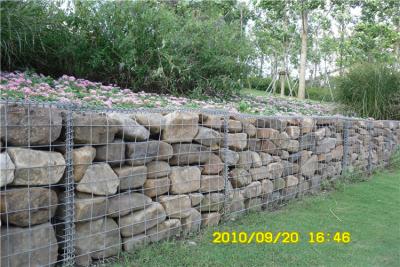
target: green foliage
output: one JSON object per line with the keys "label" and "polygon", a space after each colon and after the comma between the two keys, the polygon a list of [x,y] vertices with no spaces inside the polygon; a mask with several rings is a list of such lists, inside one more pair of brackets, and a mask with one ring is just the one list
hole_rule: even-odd
{"label": "green foliage", "polygon": [[[246,79],[246,83],[245,84],[246,88],[253,89],[261,91],[266,91],[266,90],[271,83],[272,81],[273,80],[269,77],[251,76]],[[280,93],[280,82],[276,80],[275,88],[276,88],[275,92],[278,96]],[[290,93],[290,91],[289,86],[287,82],[285,82],[285,94],[287,97]],[[293,91],[293,96],[297,96],[297,92]],[[294,83],[292,80],[291,84],[293,85]]]}
{"label": "green foliage", "polygon": [[[42,73],[54,76],[66,74],[103,82],[113,83],[139,91],[144,90],[149,92],[189,94],[195,90],[196,94],[219,95],[225,96],[240,88],[251,69],[249,62],[253,54],[253,49],[242,28],[246,25],[240,22],[240,11],[236,1],[173,2],[147,1],[76,1],[73,9],[67,10],[60,8],[54,1],[1,1],[1,45],[2,69],[14,70],[30,68]],[[249,11],[240,6],[247,19]]]}
{"label": "green foliage", "polygon": [[309,99],[319,101],[324,101],[329,102],[333,101],[332,96],[330,92],[329,88],[323,87],[307,87],[306,90],[306,95],[307,99]]}
{"label": "green foliage", "polygon": [[373,117],[377,119],[400,119],[400,72],[386,65],[378,64],[369,64],[365,63],[354,66],[344,77],[338,79],[337,83],[338,97],[339,101],[345,104],[358,114],[365,117]]}

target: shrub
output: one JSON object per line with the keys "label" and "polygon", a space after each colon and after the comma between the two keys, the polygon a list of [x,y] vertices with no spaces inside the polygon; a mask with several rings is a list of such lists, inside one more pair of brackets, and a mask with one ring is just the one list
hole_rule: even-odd
{"label": "shrub", "polygon": [[400,119],[400,72],[389,66],[380,64],[369,64],[365,63],[352,67],[346,75],[338,80],[337,84],[338,96],[338,100],[357,113],[361,116],[366,117],[373,117],[377,119]]}
{"label": "shrub", "polygon": [[129,87],[136,91],[143,91],[162,93],[176,93],[190,95],[194,90],[196,94],[220,95],[226,96],[241,87],[250,70],[248,62],[252,59],[253,48],[245,35],[241,34],[240,17],[234,15],[240,10],[235,6],[235,1],[228,2],[222,1],[187,2],[151,1],[76,1],[73,9],[69,10],[57,6],[57,1],[37,0],[39,1],[1,1],[1,66],[3,70],[32,69],[47,75],[58,76],[65,74],[107,83],[115,83],[123,87]]}
{"label": "shrub", "polygon": [[[273,78],[267,77],[253,76],[249,76],[246,81],[245,86],[248,88],[262,91],[266,91],[266,90],[271,83]],[[280,82],[281,81],[277,80],[275,85],[276,89],[275,94],[279,95],[280,93]],[[290,93],[289,86],[287,82],[285,82],[285,94],[287,97]],[[293,89],[292,96],[297,96],[297,92]],[[292,80],[291,84],[294,85],[294,83]]]}
{"label": "shrub", "polygon": [[334,101],[334,99],[332,99],[332,96],[330,91],[329,88],[321,87],[310,87],[306,88],[306,97],[309,99],[319,101],[328,101],[326,102]]}

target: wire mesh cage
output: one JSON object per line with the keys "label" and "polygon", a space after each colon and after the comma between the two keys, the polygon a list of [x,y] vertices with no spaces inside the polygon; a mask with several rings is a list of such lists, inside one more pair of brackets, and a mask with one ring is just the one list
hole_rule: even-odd
{"label": "wire mesh cage", "polygon": [[319,192],[325,182],[338,179],[347,173],[369,174],[375,168],[385,165],[400,143],[400,126],[398,121],[377,121],[359,120],[340,117],[285,117],[236,114],[213,110],[169,109],[137,109],[133,110],[84,108],[75,106],[2,101],[0,113],[1,152],[0,157],[1,266],[20,266],[87,265],[136,250],[147,244],[170,238],[181,237],[198,231],[202,227],[215,226],[222,220],[248,212],[269,209],[296,198]]}

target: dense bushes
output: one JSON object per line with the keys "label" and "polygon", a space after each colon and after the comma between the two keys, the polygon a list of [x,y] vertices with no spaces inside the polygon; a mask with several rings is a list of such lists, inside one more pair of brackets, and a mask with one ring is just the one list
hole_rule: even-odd
{"label": "dense bushes", "polygon": [[345,104],[360,115],[365,116],[373,117],[377,119],[400,119],[400,72],[391,67],[377,64],[368,64],[364,63],[353,67],[344,77],[338,80],[337,88],[339,101]]}
{"label": "dense bushes", "polygon": [[173,2],[151,1],[76,1],[73,9],[60,8],[51,1],[1,1],[1,68],[9,70],[31,68],[38,72],[55,76],[66,74],[109,83],[116,83],[122,86],[144,91],[192,94],[226,95],[241,87],[250,70],[248,62],[251,58],[253,51],[241,28],[236,1]]}
{"label": "dense bushes", "polygon": [[330,91],[329,88],[325,87],[307,87],[306,90],[306,95],[307,99],[309,99],[319,101],[324,101],[329,102],[334,101],[334,100]]}

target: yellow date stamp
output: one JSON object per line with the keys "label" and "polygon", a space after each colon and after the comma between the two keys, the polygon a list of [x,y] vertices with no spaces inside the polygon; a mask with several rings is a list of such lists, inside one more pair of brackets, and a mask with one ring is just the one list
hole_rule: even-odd
{"label": "yellow date stamp", "polygon": [[282,231],[276,232],[266,231],[248,232],[242,231],[238,232],[234,231],[230,232],[225,231],[223,232],[215,231],[217,232],[213,232],[213,236],[212,243],[217,244],[249,244],[253,243],[260,244],[296,244],[302,241],[305,241],[311,244],[320,244],[333,242],[337,243],[346,244],[351,242],[351,234],[348,232],[323,232],[319,231],[315,232],[310,232],[302,237],[300,233],[295,231]]}

